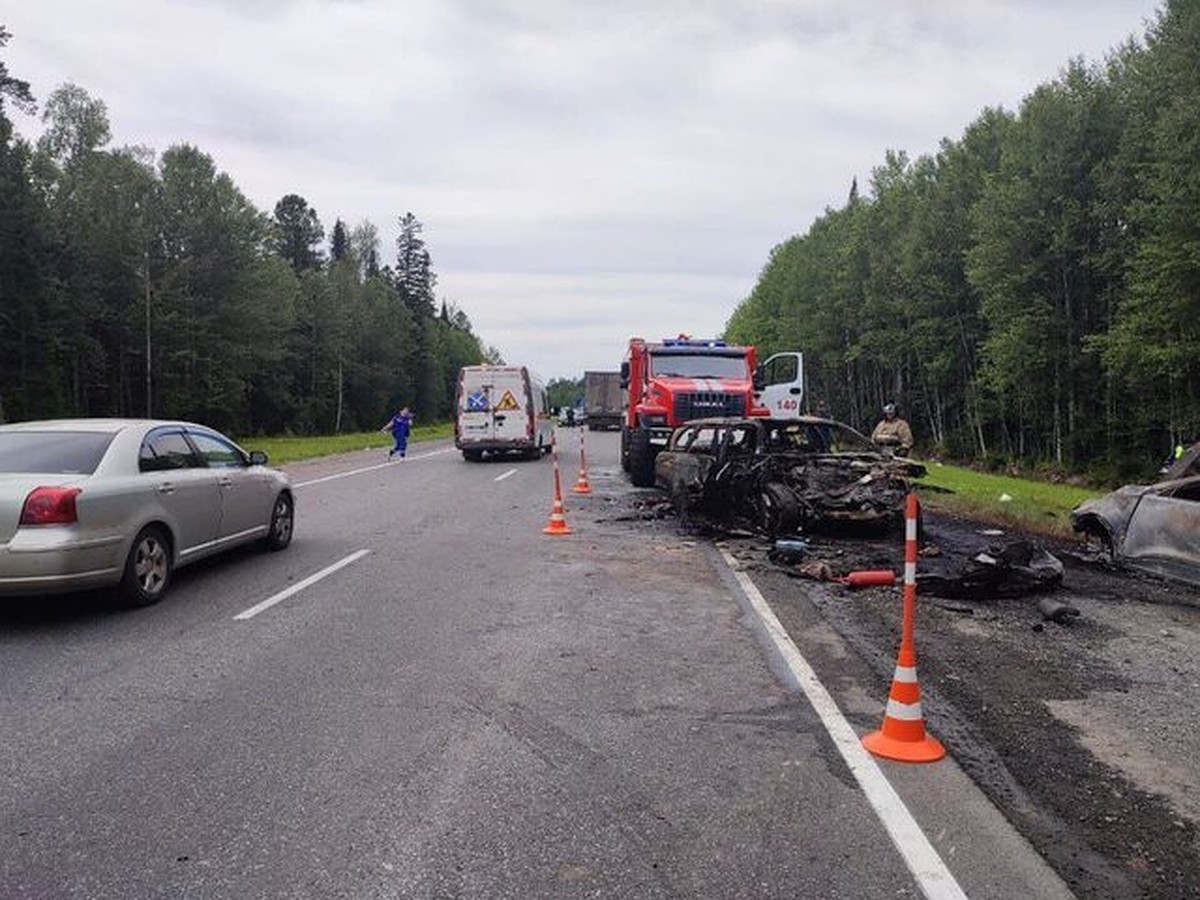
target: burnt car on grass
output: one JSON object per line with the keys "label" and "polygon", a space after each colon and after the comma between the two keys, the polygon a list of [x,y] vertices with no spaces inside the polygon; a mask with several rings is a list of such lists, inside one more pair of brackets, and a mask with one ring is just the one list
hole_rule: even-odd
{"label": "burnt car on grass", "polygon": [[788,419],[749,417],[700,419],[678,427],[655,462],[655,484],[668,492],[682,519],[701,518],[729,527],[746,527],[774,536],[800,531],[844,530],[858,528],[886,528],[903,522],[904,502],[913,478],[926,474],[923,465],[887,453],[850,426],[832,419],[805,416]]}
{"label": "burnt car on grass", "polygon": [[1083,502],[1071,512],[1071,522],[1074,530],[1099,543],[1102,551],[1111,562],[1200,587],[1200,471],[1193,465],[1179,468],[1186,476],[1146,485],[1127,485],[1102,497]]}

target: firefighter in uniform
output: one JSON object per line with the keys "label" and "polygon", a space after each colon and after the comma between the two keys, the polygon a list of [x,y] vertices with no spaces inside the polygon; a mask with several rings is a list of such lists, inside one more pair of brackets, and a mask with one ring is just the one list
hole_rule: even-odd
{"label": "firefighter in uniform", "polygon": [[907,456],[913,445],[913,436],[909,424],[897,415],[895,403],[888,403],[883,407],[884,417],[875,427],[871,436],[872,442],[882,446],[890,446],[894,448],[897,455]]}

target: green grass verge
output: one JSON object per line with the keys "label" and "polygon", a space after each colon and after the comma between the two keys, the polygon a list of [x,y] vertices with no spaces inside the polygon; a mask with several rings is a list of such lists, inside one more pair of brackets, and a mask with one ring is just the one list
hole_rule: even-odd
{"label": "green grass verge", "polygon": [[[980,472],[968,468],[933,462],[925,462],[929,474],[918,481],[918,493],[927,508],[963,515],[1005,527],[1066,537],[1072,534],[1069,518],[1070,511],[1082,501],[1103,494],[1107,491]],[[922,486],[933,489],[921,490]]]}
{"label": "green grass verge", "polygon": [[[359,432],[328,436],[289,436],[239,439],[238,443],[247,450],[263,450],[268,453],[270,464],[277,465],[343,453],[368,449],[386,450],[392,446],[392,439],[389,434],[381,432]],[[410,443],[449,437],[454,433],[451,422],[415,426],[410,435]]]}

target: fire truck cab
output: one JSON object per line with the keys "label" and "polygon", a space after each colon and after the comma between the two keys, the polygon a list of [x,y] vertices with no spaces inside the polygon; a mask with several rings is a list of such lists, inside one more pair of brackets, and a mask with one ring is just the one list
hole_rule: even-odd
{"label": "fire truck cab", "polygon": [[636,486],[648,487],[654,485],[654,458],[666,445],[675,427],[696,418],[758,416],[791,417],[801,415],[804,385],[802,353],[777,353],[760,366],[756,365],[754,346],[727,345],[723,340],[679,337],[652,344],[639,337],[632,338],[621,371],[624,405],[621,438],[621,463]]}

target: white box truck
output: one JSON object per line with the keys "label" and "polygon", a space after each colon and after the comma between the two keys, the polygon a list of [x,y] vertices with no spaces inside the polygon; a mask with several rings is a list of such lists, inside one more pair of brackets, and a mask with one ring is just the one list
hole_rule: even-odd
{"label": "white box truck", "polygon": [[467,461],[479,461],[487,454],[517,454],[535,460],[550,451],[554,425],[543,381],[524,366],[500,366],[480,365],[461,367],[459,374],[456,397],[455,444]]}

